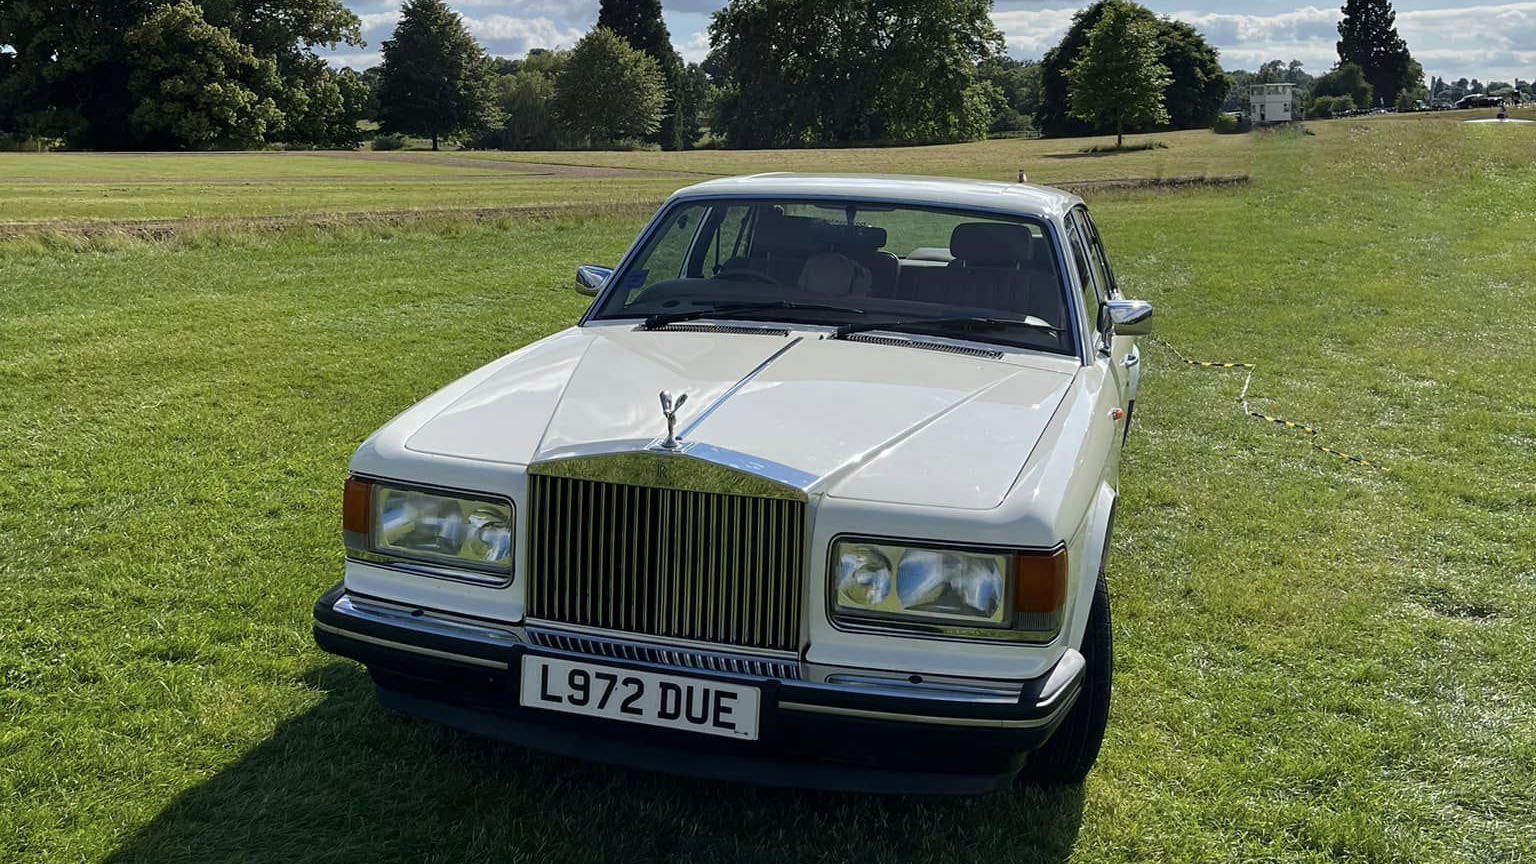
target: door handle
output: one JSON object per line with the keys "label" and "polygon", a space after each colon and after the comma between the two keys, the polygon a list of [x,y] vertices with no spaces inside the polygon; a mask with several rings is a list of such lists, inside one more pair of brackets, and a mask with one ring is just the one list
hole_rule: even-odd
{"label": "door handle", "polygon": [[1139,365],[1140,359],[1139,354],[1129,354],[1125,358],[1121,363],[1123,367],[1128,369]]}

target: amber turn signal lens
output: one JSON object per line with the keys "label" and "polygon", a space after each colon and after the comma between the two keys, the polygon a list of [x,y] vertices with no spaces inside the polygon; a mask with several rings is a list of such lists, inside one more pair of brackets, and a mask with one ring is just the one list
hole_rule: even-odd
{"label": "amber turn signal lens", "polygon": [[349,476],[345,482],[343,500],[343,531],[352,534],[366,536],[370,530],[370,509],[372,484],[365,480]]}
{"label": "amber turn signal lens", "polygon": [[1064,606],[1067,594],[1067,553],[1064,547],[1045,553],[1022,553],[1015,556],[1015,612],[1027,614],[1047,614],[1056,612]]}

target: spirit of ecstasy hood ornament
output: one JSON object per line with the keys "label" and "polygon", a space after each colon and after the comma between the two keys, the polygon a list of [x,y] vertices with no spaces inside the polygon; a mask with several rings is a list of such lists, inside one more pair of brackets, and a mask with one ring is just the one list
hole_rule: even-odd
{"label": "spirit of ecstasy hood ornament", "polygon": [[668,391],[661,391],[659,395],[661,407],[667,424],[667,436],[660,446],[665,449],[670,450],[680,449],[681,445],[676,438],[675,433],[676,412],[684,405],[687,399],[687,395],[683,394],[674,402],[671,395]]}

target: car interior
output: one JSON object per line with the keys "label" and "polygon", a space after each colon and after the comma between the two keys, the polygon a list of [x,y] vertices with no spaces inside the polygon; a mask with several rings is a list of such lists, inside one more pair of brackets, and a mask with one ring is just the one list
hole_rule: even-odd
{"label": "car interior", "polygon": [[729,278],[744,271],[765,275],[780,285],[795,286],[808,294],[838,299],[866,297],[989,311],[1008,316],[1035,316],[1058,328],[1065,326],[1063,295],[1049,240],[1026,224],[996,221],[965,221],[953,226],[947,248],[923,247],[901,258],[887,249],[888,230],[868,224],[842,224],[814,217],[785,215],[779,207],[762,207],[756,215],[748,254],[732,257],[719,266],[718,277]]}

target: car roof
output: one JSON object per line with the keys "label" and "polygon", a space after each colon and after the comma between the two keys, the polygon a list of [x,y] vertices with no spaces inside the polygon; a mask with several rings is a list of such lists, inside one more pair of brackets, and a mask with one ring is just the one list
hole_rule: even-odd
{"label": "car roof", "polygon": [[810,174],[778,172],[711,180],[681,189],[672,196],[672,200],[723,197],[844,198],[901,204],[910,204],[996,211],[1034,216],[1059,217],[1082,201],[1079,197],[1055,188],[1028,184],[940,177],[863,174]]}

